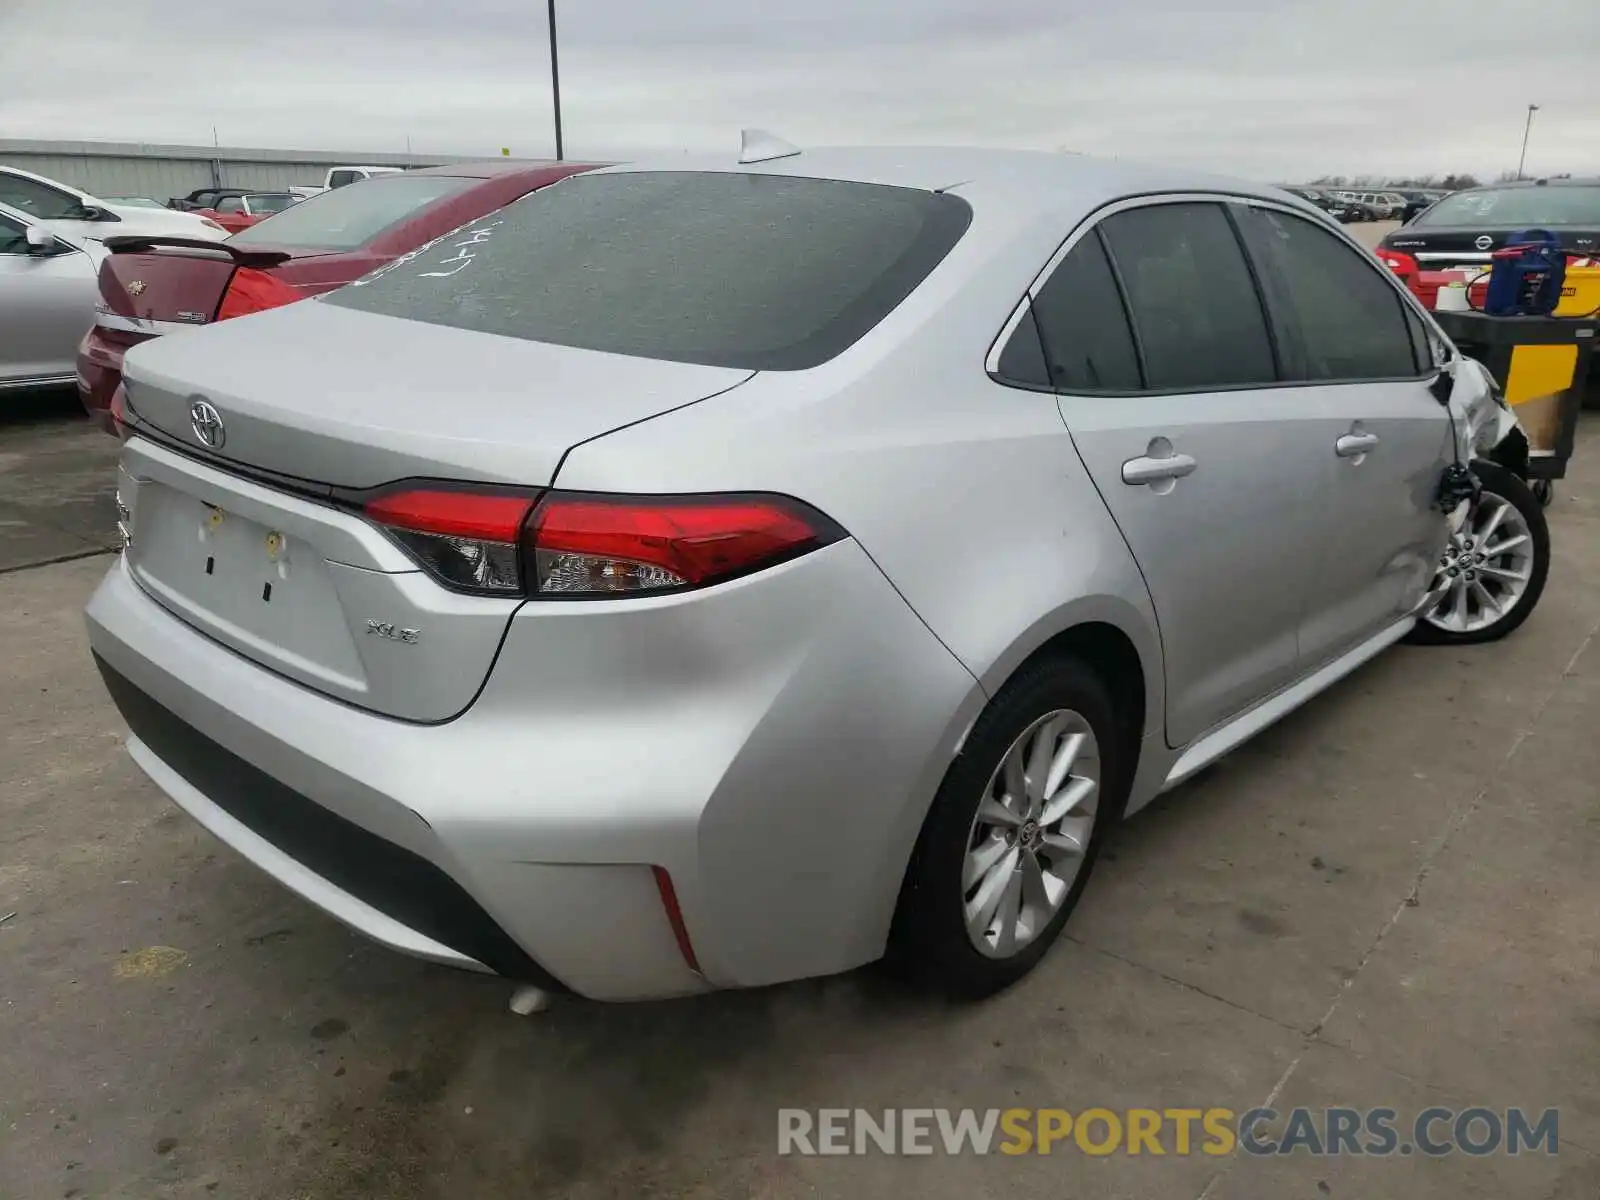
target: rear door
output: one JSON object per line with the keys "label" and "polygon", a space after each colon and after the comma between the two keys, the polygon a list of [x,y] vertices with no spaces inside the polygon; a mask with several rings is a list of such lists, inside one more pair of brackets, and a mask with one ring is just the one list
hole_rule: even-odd
{"label": "rear door", "polygon": [[1064,260],[1036,294],[1034,309],[1074,443],[1144,574],[1159,620],[1166,667],[1168,741],[1185,745],[1290,681],[1298,663],[1297,635],[1308,572],[1319,553],[1313,537],[1320,522],[1316,430],[1322,416],[1313,393],[1279,387],[1276,353],[1261,301],[1226,208],[1211,198],[1175,197],[1138,200],[1117,208],[1070,244]]}
{"label": "rear door", "polygon": [[1287,374],[1322,395],[1327,414],[1316,429],[1316,474],[1327,502],[1314,536],[1319,547],[1300,644],[1306,667],[1315,667],[1373,636],[1414,609],[1424,595],[1446,535],[1444,519],[1432,506],[1441,472],[1452,457],[1448,413],[1428,389],[1435,372],[1420,317],[1393,278],[1346,239],[1285,209],[1240,205],[1234,213],[1281,324]]}

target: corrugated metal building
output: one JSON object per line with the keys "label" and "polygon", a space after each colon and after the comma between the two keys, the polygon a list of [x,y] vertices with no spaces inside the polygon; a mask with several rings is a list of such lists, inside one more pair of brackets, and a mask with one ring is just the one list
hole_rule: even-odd
{"label": "corrugated metal building", "polygon": [[80,188],[99,197],[140,196],[163,201],[209,186],[273,189],[297,185],[320,186],[329,167],[343,165],[418,167],[474,160],[464,157],[200,147],[181,145],[0,139],[0,162]]}

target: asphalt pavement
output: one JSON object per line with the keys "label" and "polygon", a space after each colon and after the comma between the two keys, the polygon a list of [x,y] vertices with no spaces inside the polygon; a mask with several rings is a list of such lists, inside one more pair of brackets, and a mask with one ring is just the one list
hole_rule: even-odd
{"label": "asphalt pavement", "polygon": [[[843,978],[665,1004],[609,1007],[568,1000],[533,1018],[508,1014],[509,985],[419,964],[372,945],[281,889],[176,811],[126,758],[121,724],[88,660],[80,612],[108,560],[110,439],[60,411],[0,424],[0,1070],[0,1197],[447,1200],[522,1197],[987,1197],[1112,1200],[1594,1200],[1600,1193],[1600,828],[1600,421],[1584,423],[1577,460],[1551,511],[1556,557],[1542,607],[1513,639],[1473,650],[1396,648],[1118,830],[1066,937],[1030,979],[983,1006],[958,1007],[909,996],[869,969]],[[1068,1143],[1048,1156],[779,1156],[780,1107],[1255,1108],[1558,1108],[1558,1154],[1360,1157],[1086,1154]]]}

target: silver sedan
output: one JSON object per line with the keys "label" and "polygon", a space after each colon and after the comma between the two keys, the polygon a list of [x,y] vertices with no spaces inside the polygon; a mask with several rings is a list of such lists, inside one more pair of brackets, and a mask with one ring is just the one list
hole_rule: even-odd
{"label": "silver sedan", "polygon": [[76,350],[83,336],[93,323],[99,261],[105,252],[96,245],[49,232],[40,222],[16,209],[0,203],[0,391],[72,383]]}
{"label": "silver sedan", "polygon": [[381,942],[425,958],[618,1001],[840,972],[885,955],[942,990],[983,996],[1020,979],[1045,953],[1078,901],[1108,828],[1402,638],[1459,644],[1508,634],[1534,610],[1549,561],[1544,515],[1518,473],[1527,450],[1482,368],[1462,357],[1390,273],[1309,203],[1252,184],[1063,155],[921,149],[801,151],[753,137],[742,154],[595,170],[541,190],[327,296],[139,345],[127,355],[120,507],[127,546],[88,606],[89,639],[140,768],[197,820],[288,887]]}

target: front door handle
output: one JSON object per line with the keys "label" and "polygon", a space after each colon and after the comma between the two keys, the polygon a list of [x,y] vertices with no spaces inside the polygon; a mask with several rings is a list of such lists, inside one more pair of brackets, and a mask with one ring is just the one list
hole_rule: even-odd
{"label": "front door handle", "polygon": [[1122,467],[1122,479],[1128,485],[1139,486],[1174,480],[1188,476],[1197,468],[1197,462],[1193,457],[1183,454],[1172,454],[1165,457],[1140,457],[1126,461]]}
{"label": "front door handle", "polygon": [[1377,435],[1369,433],[1356,433],[1352,432],[1338,438],[1335,445],[1338,456],[1345,458],[1358,458],[1368,453],[1376,447],[1380,440]]}

